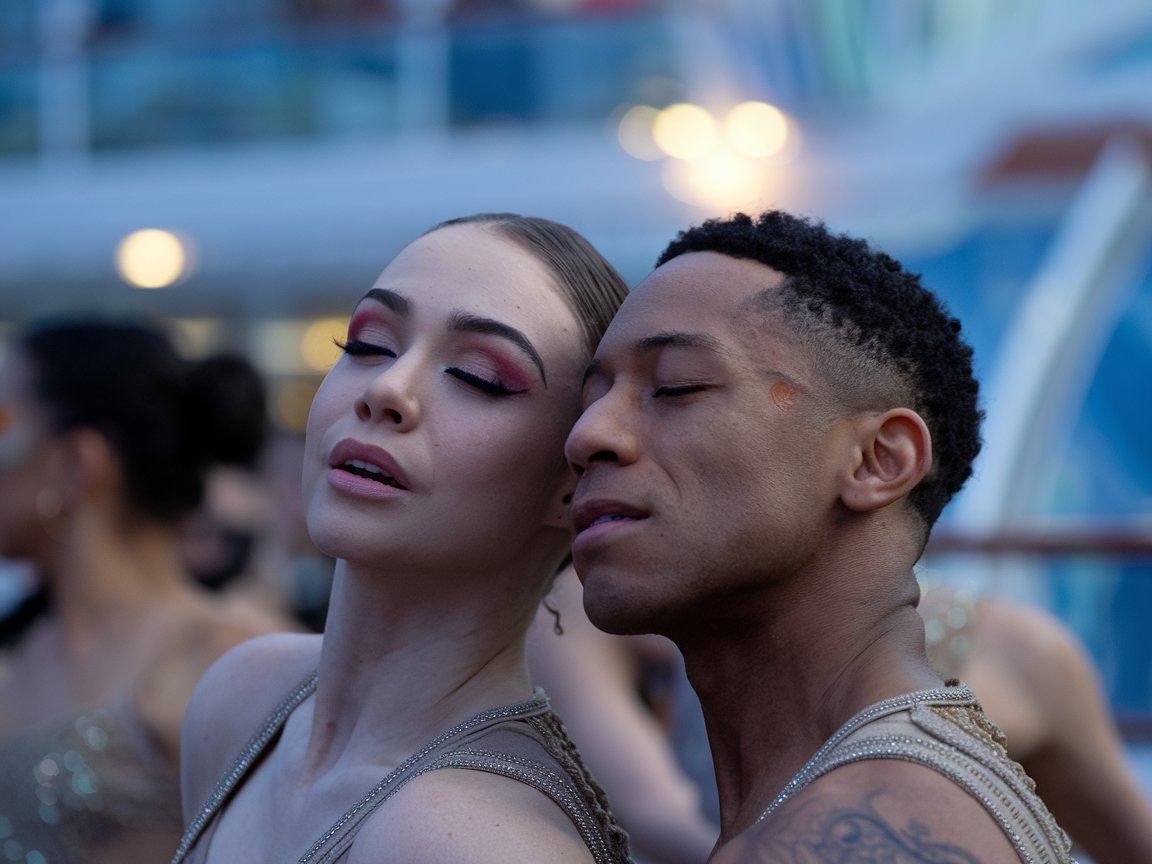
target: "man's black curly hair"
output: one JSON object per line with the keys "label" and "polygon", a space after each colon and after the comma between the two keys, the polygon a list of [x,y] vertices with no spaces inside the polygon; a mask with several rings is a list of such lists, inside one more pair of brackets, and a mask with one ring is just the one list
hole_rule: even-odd
{"label": "man's black curly hair", "polygon": [[851,403],[881,410],[903,404],[921,414],[932,436],[933,468],[909,496],[909,502],[929,530],[944,507],[972,473],[972,464],[981,447],[980,429],[983,413],[977,408],[978,384],[972,372],[972,349],[961,337],[961,323],[947,313],[940,300],[888,254],[873,250],[865,241],[829,232],[823,222],[769,210],[754,218],[741,212],[728,219],[713,219],[681,232],[660,255],[656,267],[686,253],[708,251],[761,263],[786,276],[779,292],[773,292],[780,312],[806,343],[812,340],[822,367]]}

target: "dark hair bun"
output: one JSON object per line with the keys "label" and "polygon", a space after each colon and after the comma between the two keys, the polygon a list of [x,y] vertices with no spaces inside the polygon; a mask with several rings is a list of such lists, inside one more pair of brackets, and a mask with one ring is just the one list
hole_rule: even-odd
{"label": "dark hair bun", "polygon": [[188,405],[190,416],[190,428],[208,462],[254,467],[267,434],[267,401],[265,385],[262,376],[247,359],[239,354],[226,353],[212,356],[192,365],[188,380]]}
{"label": "dark hair bun", "polygon": [[28,330],[18,344],[31,362],[34,389],[58,432],[84,427],[105,435],[121,462],[129,507],[150,518],[173,519],[187,515],[202,502],[205,469],[216,463],[253,466],[264,440],[266,401],[263,381],[255,368],[242,356],[228,354],[193,363],[178,353],[165,333],[152,325],[131,321],[105,321],[90,317],[45,322]]}

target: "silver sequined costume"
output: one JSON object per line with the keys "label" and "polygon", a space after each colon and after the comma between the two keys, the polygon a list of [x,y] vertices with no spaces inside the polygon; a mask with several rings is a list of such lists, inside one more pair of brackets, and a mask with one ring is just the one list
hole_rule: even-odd
{"label": "silver sequined costume", "polygon": [[34,864],[98,864],[110,862],[162,860],[172,852],[182,829],[178,780],[155,740],[144,727],[128,699],[104,710],[73,713],[24,731],[6,734],[0,742],[0,860]]}

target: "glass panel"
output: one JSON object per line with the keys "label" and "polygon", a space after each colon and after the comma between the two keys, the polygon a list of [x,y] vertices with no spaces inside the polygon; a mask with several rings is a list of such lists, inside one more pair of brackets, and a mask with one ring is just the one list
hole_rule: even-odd
{"label": "glass panel", "polygon": [[36,90],[35,60],[37,39],[34,0],[3,0],[0,4],[0,155],[30,154],[37,145]]}
{"label": "glass panel", "polygon": [[0,66],[0,155],[31,155],[37,146],[36,81],[34,70],[28,66]]}
{"label": "glass panel", "polygon": [[273,40],[223,48],[142,43],[137,48],[97,57],[93,67],[94,145],[97,149],[164,145],[227,144],[261,139],[294,138],[388,131],[394,124],[395,58],[391,39],[372,36],[354,39],[303,41]]}
{"label": "glass panel", "polygon": [[663,16],[614,16],[601,18],[503,21],[496,25],[462,25],[453,30],[451,42],[451,121],[458,126],[489,122],[590,121],[606,120],[621,103],[644,101],[649,81],[674,77],[675,59]]}
{"label": "glass panel", "polygon": [[[1152,409],[1145,370],[1152,369],[1152,251],[1127,278],[1129,302],[1108,340],[1082,406],[1069,406],[1075,417],[1069,436],[1054,436],[1069,443],[1066,452],[1048,453],[1050,483],[1036,494],[1030,514],[1041,520],[1056,519],[1134,531],[1143,523],[1152,537]],[[1147,623],[1152,617],[1152,561],[1120,557],[1103,542],[1098,554],[1031,557],[970,555],[949,571],[980,590],[1018,596],[1047,606],[1077,634],[1097,663],[1113,708],[1122,715],[1152,712],[1152,640],[1147,639]],[[990,220],[945,250],[928,257],[903,256],[904,263],[923,274],[925,283],[939,292],[963,323],[976,352],[977,374],[984,379],[997,360],[998,347],[1030,281],[1049,250],[1055,226],[1042,221],[1005,222]],[[929,571],[945,558],[925,556]],[[939,530],[947,532],[950,523],[946,510]]]}

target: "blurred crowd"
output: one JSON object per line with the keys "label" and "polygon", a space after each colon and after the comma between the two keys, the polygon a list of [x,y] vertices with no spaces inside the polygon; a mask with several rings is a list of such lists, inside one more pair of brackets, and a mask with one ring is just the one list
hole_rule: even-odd
{"label": "blurred crowd", "polygon": [[[299,487],[304,438],[269,424],[264,381],[248,360],[236,353],[191,360],[179,355],[163,331],[144,324],[77,319],[34,325],[11,341],[0,370],[0,806],[0,836],[35,837],[48,861],[164,860],[182,834],[178,781],[181,719],[193,688],[207,667],[227,649],[260,633],[323,632],[333,563],[311,544]],[[935,584],[926,587],[922,602],[930,658],[942,677],[968,681],[1007,737],[1009,750],[1037,782],[1039,792],[1088,861],[1128,864],[1152,848],[1152,806],[1129,765],[1095,668],[1075,636],[1050,615],[1032,608]],[[637,859],[648,864],[703,864],[717,839],[719,814],[706,730],[676,648],[664,637],[610,637],[587,621],[575,572],[567,568],[541,606],[530,637],[531,666],[629,833]]]}

